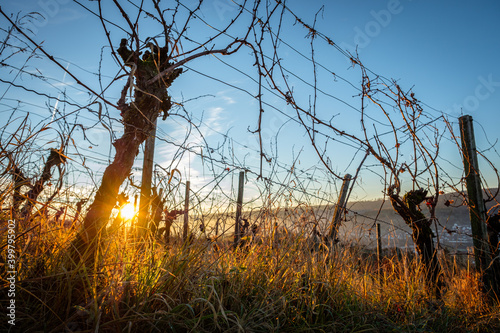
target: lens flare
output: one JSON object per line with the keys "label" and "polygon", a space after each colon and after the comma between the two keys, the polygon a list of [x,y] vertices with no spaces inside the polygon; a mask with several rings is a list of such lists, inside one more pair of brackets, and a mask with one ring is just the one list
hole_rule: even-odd
{"label": "lens flare", "polygon": [[130,220],[133,219],[136,213],[135,209],[134,204],[130,203],[128,203],[121,207],[120,212],[121,217],[126,220]]}

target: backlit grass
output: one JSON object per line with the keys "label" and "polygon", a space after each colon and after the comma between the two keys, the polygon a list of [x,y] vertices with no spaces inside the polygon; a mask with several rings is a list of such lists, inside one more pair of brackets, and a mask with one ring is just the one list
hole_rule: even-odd
{"label": "backlit grass", "polygon": [[[441,258],[444,264],[447,286],[441,299],[435,299],[426,288],[422,268],[413,256],[385,256],[379,267],[375,256],[355,246],[338,246],[333,253],[312,250],[303,236],[289,234],[283,239],[263,238],[235,251],[228,241],[221,239],[215,244],[206,240],[196,239],[189,244],[182,244],[179,239],[173,239],[168,246],[159,240],[142,240],[131,237],[131,233],[120,230],[104,237],[97,255],[98,267],[95,271],[73,262],[67,250],[75,231],[53,227],[38,227],[18,240],[18,280],[16,286],[16,330],[28,332],[333,332],[495,332],[500,326],[500,307],[481,296],[477,274],[469,267],[459,265],[449,258]],[[2,304],[6,298],[7,283],[2,273]],[[1,321],[2,328],[9,328],[5,319]]]}

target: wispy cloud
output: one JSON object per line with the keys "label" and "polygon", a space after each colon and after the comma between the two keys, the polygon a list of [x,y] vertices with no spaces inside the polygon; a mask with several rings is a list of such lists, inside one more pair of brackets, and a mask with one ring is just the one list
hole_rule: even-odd
{"label": "wispy cloud", "polygon": [[222,96],[222,98],[226,103],[230,105],[230,104],[234,104],[236,103],[235,99],[231,98],[233,97],[227,96]]}
{"label": "wispy cloud", "polygon": [[215,131],[220,131],[224,130],[223,126],[223,122],[224,116],[223,118],[224,109],[221,107],[212,107],[207,110],[207,113],[201,127],[203,133],[205,137],[214,134]]}
{"label": "wispy cloud", "polygon": [[87,17],[87,14],[81,10],[79,10],[72,8],[65,7],[61,7],[60,11],[60,15],[55,16],[51,19],[51,23],[56,24],[64,24],[73,21],[79,20],[84,18]]}
{"label": "wispy cloud", "polygon": [[53,87],[58,87],[56,88],[63,87],[73,86],[76,84],[73,82],[57,82],[52,84]]}

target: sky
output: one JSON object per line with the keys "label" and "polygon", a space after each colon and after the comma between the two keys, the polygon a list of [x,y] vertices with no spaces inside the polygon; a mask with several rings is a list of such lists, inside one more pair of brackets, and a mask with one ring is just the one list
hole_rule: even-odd
{"label": "sky", "polygon": [[[433,116],[445,115],[458,132],[458,116],[469,114],[475,121],[477,145],[497,166],[500,160],[497,150],[500,96],[500,66],[496,63],[500,57],[500,4],[496,1],[426,1],[422,0],[380,1],[290,1],[286,4],[306,22],[331,39],[342,49],[359,56],[364,65],[375,73],[394,80],[407,92],[410,88],[423,104],[426,113]],[[158,126],[155,162],[165,169],[177,168],[184,180],[191,180],[192,186],[200,188],[214,180],[207,160],[202,159],[213,147],[217,158],[216,175],[229,168],[223,187],[229,189],[237,182],[237,165],[253,172],[247,176],[248,189],[244,199],[250,201],[260,193],[255,185],[260,163],[259,140],[249,131],[257,129],[258,109],[255,59],[247,48],[233,56],[204,57],[189,63],[171,89],[172,100],[182,103],[208,144],[204,149],[201,137],[194,131],[188,141],[182,143],[189,124],[180,117],[172,116]],[[334,48],[318,38],[314,40],[314,56],[319,66],[315,77],[311,61],[311,41],[304,28],[288,15],[283,20],[282,40],[278,49],[295,97],[301,105],[312,106],[315,91],[310,87],[315,81],[323,93],[318,93],[316,109],[323,119],[329,119],[346,132],[360,134],[360,73],[347,58]],[[35,12],[42,14],[26,26],[31,28],[30,37],[58,59],[60,63],[94,91],[98,91],[120,73],[120,67],[113,59],[100,21],[78,4],[67,0],[30,0],[26,1],[4,1],[1,7],[5,13],[22,15]],[[335,180],[333,192],[338,191],[339,181],[325,171],[304,130],[297,123],[296,113],[285,101],[270,90],[265,90],[262,129],[264,153],[280,165],[264,163],[264,176],[272,175],[276,182],[291,183],[289,172],[293,165],[299,170],[307,192],[329,190],[328,180]],[[14,82],[42,90],[53,98],[66,94],[70,100],[83,104],[94,97],[45,57],[30,59],[27,69],[33,73],[39,72],[50,78],[43,82],[20,75]],[[88,186],[97,181],[112,153],[109,133],[102,125],[98,124],[86,131],[86,141],[81,131],[75,133],[75,144],[87,158],[86,163],[89,169],[72,180]],[[62,107],[55,102],[2,84],[0,88],[2,99],[0,125],[6,125],[14,104],[30,114],[34,122],[50,117],[55,108]],[[339,174],[354,173],[364,154],[349,146],[349,140],[328,142],[325,150],[335,172]],[[353,199],[368,200],[381,197],[383,189],[375,159],[368,158],[353,192]],[[199,17],[216,27],[226,25],[237,12],[237,7],[229,0],[206,0]],[[460,177],[460,155],[449,139],[443,143],[448,167]],[[191,38],[200,39],[212,32],[199,20],[193,22],[188,33]],[[105,96],[115,103],[125,81],[123,77],[106,90]],[[125,26],[120,14],[109,2],[104,12],[109,21]],[[143,37],[158,34],[158,27],[144,19],[141,32]],[[82,111],[78,119],[87,125],[98,123],[96,113]],[[126,33],[110,25],[112,43],[117,46]],[[194,150],[179,157],[177,147],[168,141]],[[368,109],[376,119],[385,122],[379,129],[387,129],[387,122],[373,109]],[[139,154],[133,176],[140,180],[141,157]],[[20,67],[25,59],[13,57],[8,61]],[[108,107],[103,111],[113,117],[118,117],[118,111]],[[497,186],[490,172],[485,171],[489,185]],[[120,126],[114,122],[114,136],[120,135]],[[235,26],[231,33],[238,34],[245,26]],[[5,75],[14,75],[11,68],[1,68]],[[46,142],[53,140],[54,132],[47,131]],[[5,18],[0,17],[0,25],[5,28],[8,24]],[[96,3],[81,1],[93,9]],[[241,22],[248,22],[249,17],[244,15]],[[216,45],[223,46],[229,39],[224,40]],[[101,82],[96,74],[100,70],[102,74]],[[188,6],[194,1],[182,1]],[[89,181],[89,173],[95,176]]]}

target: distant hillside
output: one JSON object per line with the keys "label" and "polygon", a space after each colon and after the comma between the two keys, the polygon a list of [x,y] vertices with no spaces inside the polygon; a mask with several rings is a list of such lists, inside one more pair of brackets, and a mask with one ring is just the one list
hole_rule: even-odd
{"label": "distant hillside", "polygon": [[[438,203],[436,207],[436,215],[440,222],[444,224],[452,223],[452,226],[455,222],[459,225],[469,224],[469,212],[462,195],[455,193],[447,193],[439,196]],[[379,200],[351,202],[347,206],[349,210],[371,217],[375,217],[380,209],[381,211],[378,219],[383,219],[383,217],[390,219],[398,219],[398,215],[394,211],[389,200],[377,199]],[[492,193],[494,196],[497,192],[497,188],[492,188],[494,189],[485,190],[483,195],[484,199],[488,198],[487,193]],[[425,214],[428,215],[428,210],[423,203],[420,207]],[[486,205],[488,210],[496,203],[492,202],[488,202]]]}
{"label": "distant hillside", "polygon": [[[444,194],[440,194],[437,208],[441,208],[446,207],[445,202],[449,200],[454,200],[453,206],[459,205],[463,203],[463,199],[461,194],[457,193],[448,193]],[[360,201],[352,202],[351,205],[355,205],[357,209],[370,210],[368,209],[378,210],[384,201],[381,197],[380,199],[368,201]],[[496,194],[498,190],[497,188],[491,188],[493,189],[484,190],[483,198],[486,199],[488,198],[488,193]],[[391,206],[388,197],[385,202],[385,205]],[[491,207],[491,202],[489,206]],[[466,192],[463,193],[466,195]]]}
{"label": "distant hillside", "polygon": [[[352,241],[372,247],[376,245],[376,223],[380,223],[383,242],[383,247],[412,247],[411,229],[395,211],[388,200],[378,199],[379,200],[351,202],[347,203],[347,211],[346,218],[342,221],[338,237],[343,241]],[[301,205],[293,207],[274,209],[267,214],[261,215],[258,210],[243,210],[243,218],[251,224],[255,223],[269,230],[276,222],[280,228],[285,228],[290,232],[301,232],[312,233],[315,224],[319,233],[326,234],[331,223],[334,212],[334,205],[324,205],[312,206]],[[432,230],[439,235],[440,245],[450,249],[465,252],[472,244],[469,213],[468,207],[464,203],[463,196],[457,193],[440,194],[436,210],[437,224],[433,224]],[[224,225],[232,225],[234,221],[234,215],[215,216],[206,216],[206,226],[211,225],[220,219]],[[431,215],[424,202],[420,207],[425,216]],[[492,194],[496,194],[496,189],[491,189]],[[487,203],[487,208],[491,207],[493,203]],[[485,190],[484,199],[488,197]]]}
{"label": "distant hillside", "polygon": [[[386,238],[388,243],[393,243],[394,246],[411,246],[411,230],[397,213],[393,209],[389,200],[378,199],[380,200],[352,202],[347,205],[348,209],[347,220],[342,226],[341,231],[344,235],[348,235],[365,243],[373,245],[375,238],[374,224],[378,222],[381,226],[382,235]],[[447,193],[439,196],[439,200],[436,209],[436,216],[438,220],[437,229],[442,245],[452,248],[463,250],[472,245],[471,236],[469,210],[464,201],[463,196],[457,193]],[[429,211],[424,203],[419,206],[425,215],[429,217]],[[487,193],[496,194],[497,188],[484,191],[484,199],[488,198]],[[492,202],[487,202],[487,210],[496,203]],[[433,226],[434,231],[437,226]]]}

